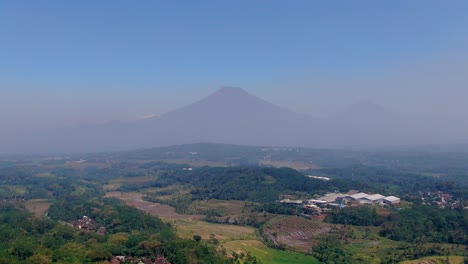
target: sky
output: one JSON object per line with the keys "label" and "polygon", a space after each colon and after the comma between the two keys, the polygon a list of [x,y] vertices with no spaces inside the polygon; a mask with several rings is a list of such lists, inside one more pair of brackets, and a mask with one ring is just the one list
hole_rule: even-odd
{"label": "sky", "polygon": [[273,1],[243,1],[109,1],[0,0],[0,133],[6,135],[105,122],[112,120],[134,120],[149,114],[159,115],[197,100],[226,85],[240,87],[259,97],[297,112],[319,117],[328,115],[362,100],[371,101],[403,114],[442,119],[446,122],[461,122],[468,114],[468,1],[399,0],[389,1]]}

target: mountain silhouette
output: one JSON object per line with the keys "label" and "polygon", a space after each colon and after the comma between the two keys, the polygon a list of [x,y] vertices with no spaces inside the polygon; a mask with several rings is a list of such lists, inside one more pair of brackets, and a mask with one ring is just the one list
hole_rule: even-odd
{"label": "mountain silhouette", "polygon": [[223,87],[205,98],[186,106],[169,112],[160,116],[127,122],[113,122],[101,125],[85,126],[50,133],[39,144],[35,144],[38,148],[59,151],[110,151],[137,148],[201,142],[223,143],[253,145],[271,145],[284,146],[301,145],[305,138],[309,136],[310,126],[315,122],[312,118],[294,112],[268,102],[250,94],[241,88],[231,87]]}
{"label": "mountain silhouette", "polygon": [[328,118],[319,120],[286,109],[268,102],[255,96],[240,88],[230,87],[223,87],[205,98],[183,107],[158,116],[131,121],[116,121],[101,125],[83,126],[30,137],[15,144],[14,149],[22,151],[86,152],[95,151],[112,151],[204,142],[249,145],[318,147],[327,148],[382,146],[393,144],[406,144],[412,142],[403,128],[409,124],[393,112],[371,102],[359,102]]}

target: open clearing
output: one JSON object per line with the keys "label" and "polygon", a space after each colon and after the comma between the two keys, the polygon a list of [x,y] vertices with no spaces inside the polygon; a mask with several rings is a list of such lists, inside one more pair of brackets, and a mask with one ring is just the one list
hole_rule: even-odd
{"label": "open clearing", "polygon": [[292,264],[311,264],[320,263],[317,259],[311,256],[306,255],[292,252],[273,249],[267,247],[261,242],[257,240],[238,240],[225,243],[222,245],[230,252],[243,253],[249,252],[263,263],[274,264],[285,264],[283,263]]}
{"label": "open clearing", "polygon": [[114,191],[118,189],[121,186],[126,183],[142,183],[154,181],[157,178],[154,176],[140,176],[136,177],[119,178],[111,180],[108,184],[107,184],[103,187],[105,191]]}
{"label": "open clearing", "polygon": [[114,198],[118,199],[124,202],[126,205],[131,206],[144,211],[152,215],[168,221],[175,220],[183,219],[188,220],[198,220],[203,218],[203,215],[185,215],[176,213],[174,208],[170,206],[152,202],[146,201],[142,199],[143,195],[141,193],[131,192],[108,192],[104,197]]}
{"label": "open clearing", "polygon": [[211,237],[218,239],[222,243],[229,241],[238,240],[256,239],[256,230],[251,227],[241,226],[225,224],[218,224],[210,223],[203,221],[198,221],[176,220],[174,224],[178,235],[184,238],[191,238],[195,235],[200,235],[202,239],[207,240]]}
{"label": "open clearing", "polygon": [[223,215],[227,215],[240,214],[243,210],[246,203],[247,202],[241,201],[228,201],[224,200],[210,199],[211,200],[197,201],[193,202],[191,205],[191,210],[201,212],[211,210],[215,210],[223,214]]}
{"label": "open clearing", "polygon": [[36,216],[39,217],[44,215],[45,213],[49,208],[51,204],[47,199],[34,199],[27,201],[25,204],[27,210],[32,213]]}

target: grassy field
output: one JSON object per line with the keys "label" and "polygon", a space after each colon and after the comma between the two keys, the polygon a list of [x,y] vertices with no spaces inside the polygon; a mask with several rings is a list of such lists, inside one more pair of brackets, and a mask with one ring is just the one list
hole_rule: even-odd
{"label": "grassy field", "polygon": [[[381,259],[390,254],[398,252],[402,253],[402,251],[397,249],[406,243],[392,240],[378,235],[379,227],[369,227],[347,226],[344,230],[351,233],[354,238],[349,240],[349,244],[345,247],[353,254],[353,258],[359,260],[363,263],[380,263]],[[429,248],[433,246],[437,246],[451,251],[454,255],[463,254],[464,249],[464,245],[459,245],[439,243],[427,243],[423,246]],[[430,264],[445,263],[446,257],[429,257],[417,260],[406,262],[402,262],[408,264]],[[450,257],[451,263],[452,264],[462,263],[458,261],[458,257]],[[335,225],[339,227],[342,225]],[[442,260],[442,262],[436,262]]]}
{"label": "grassy field", "polygon": [[119,178],[111,180],[108,184],[107,184],[103,187],[105,191],[114,191],[118,189],[121,186],[126,183],[142,183],[154,181],[156,177],[152,176],[140,176],[136,177]]}
{"label": "grassy field", "polygon": [[406,261],[400,262],[403,264],[447,264],[445,263],[452,264],[462,264],[463,262],[463,257],[461,256],[449,256],[448,259],[448,263],[447,261],[447,257],[441,257],[443,256],[439,257],[427,257],[416,260]]}
{"label": "grassy field", "polygon": [[268,264],[310,264],[321,263],[315,258],[311,256],[306,255],[297,253],[272,249],[267,247],[261,242],[257,240],[238,240],[225,243],[222,245],[230,252],[243,253],[249,252],[263,263]]}
{"label": "grassy field", "polygon": [[203,221],[193,221],[181,219],[175,221],[174,225],[176,229],[179,236],[186,238],[191,238],[195,235],[200,235],[203,240],[207,240],[211,237],[218,239],[220,243],[224,243],[229,241],[238,240],[248,240],[254,239],[257,237],[255,229],[251,227],[234,225],[224,224],[218,224],[210,223]]}
{"label": "grassy field", "polygon": [[227,215],[240,214],[243,210],[246,203],[247,202],[241,201],[229,201],[213,199],[209,199],[211,200],[197,201],[196,201],[191,204],[191,210],[192,210],[196,212],[205,212],[209,210],[215,210],[223,214],[223,215]]}

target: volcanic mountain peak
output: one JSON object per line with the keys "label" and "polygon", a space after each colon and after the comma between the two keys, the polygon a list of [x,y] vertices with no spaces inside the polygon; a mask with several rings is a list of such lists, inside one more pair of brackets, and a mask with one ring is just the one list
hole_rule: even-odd
{"label": "volcanic mountain peak", "polygon": [[243,96],[250,95],[248,92],[241,88],[237,87],[224,86],[212,94],[214,96]]}

